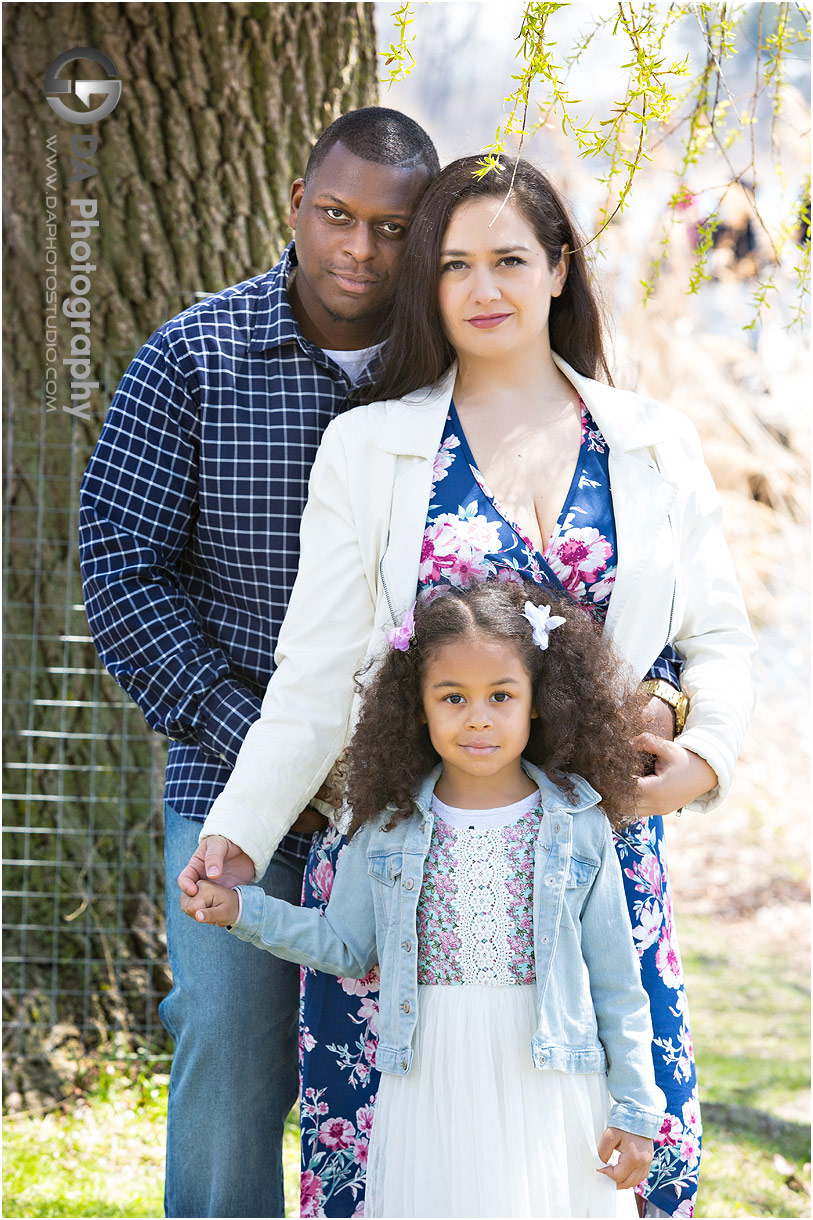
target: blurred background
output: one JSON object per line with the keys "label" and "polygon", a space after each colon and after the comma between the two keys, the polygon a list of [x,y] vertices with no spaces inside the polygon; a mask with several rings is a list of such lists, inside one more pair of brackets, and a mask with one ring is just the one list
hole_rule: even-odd
{"label": "blurred background", "polygon": [[[164,955],[160,812],[164,747],[98,664],[84,620],[76,563],[76,491],[110,397],[132,353],[159,323],[200,297],[269,267],[287,241],[287,192],[319,131],[340,112],[377,101],[409,113],[431,133],[443,162],[490,144],[512,89],[523,4],[417,3],[410,28],[415,66],[407,81],[380,88],[381,51],[397,38],[390,4],[5,4],[4,9],[4,163],[5,706],[3,996],[6,1215],[160,1215],[162,1130],[170,1045],[157,1019],[157,1005],[172,983]],[[667,819],[674,897],[688,983],[707,1135],[698,1215],[809,1215],[810,348],[808,324],[792,326],[800,298],[795,268],[810,232],[793,214],[810,188],[810,42],[789,44],[779,113],[770,87],[754,96],[757,69],[782,18],[800,34],[809,18],[794,5],[748,5],[736,10],[736,51],[724,61],[731,146],[707,152],[689,168],[681,207],[670,210],[684,153],[686,124],[657,133],[625,208],[590,249],[607,309],[615,383],[671,402],[694,420],[724,503],[726,529],[758,639],[758,701],[731,797],[717,812]],[[61,294],[68,290],[71,133],[46,105],[42,85],[48,65],[60,51],[97,46],[115,61],[123,97],[112,116],[86,130],[96,134],[92,176],[77,189],[98,201],[99,234],[91,296],[93,376],[99,383],[88,419],[64,413],[65,381],[49,388],[45,247],[49,212],[55,218]],[[597,231],[606,197],[601,163],[582,159],[555,115],[527,138],[522,152],[544,168],[569,197],[587,240]],[[605,119],[626,90],[628,45],[603,26],[565,83],[584,121]],[[581,35],[615,6],[574,4],[555,12],[546,29],[556,63],[563,64]],[[664,54],[701,71],[709,53],[698,15],[690,6],[670,32]],[[689,289],[705,219],[720,208],[705,278]],[[297,1196],[294,1126],[288,1148],[291,1201]],[[672,239],[653,278],[666,226]],[[71,334],[61,319],[59,359]],[[778,266],[771,249],[785,235]]]}

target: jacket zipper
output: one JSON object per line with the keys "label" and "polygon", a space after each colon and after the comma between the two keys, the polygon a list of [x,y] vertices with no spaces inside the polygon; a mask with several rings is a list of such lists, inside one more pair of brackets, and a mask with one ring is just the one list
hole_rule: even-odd
{"label": "jacket zipper", "polygon": [[669,621],[665,643],[665,645],[669,645],[671,634],[676,591],[676,579],[673,585],[672,598],[671,600]]}
{"label": "jacket zipper", "polygon": [[383,563],[389,543],[389,537],[388,535],[387,545],[379,563],[379,573],[393,626],[397,626],[396,618],[390,594],[383,571]]}
{"label": "jacket zipper", "polygon": [[[671,636],[673,620],[675,600],[676,596],[677,574],[677,562],[676,565],[676,573],[673,585],[668,626],[666,635],[665,646],[669,644]],[[675,544],[673,523],[670,513],[668,519],[673,542],[673,548],[677,555]]]}

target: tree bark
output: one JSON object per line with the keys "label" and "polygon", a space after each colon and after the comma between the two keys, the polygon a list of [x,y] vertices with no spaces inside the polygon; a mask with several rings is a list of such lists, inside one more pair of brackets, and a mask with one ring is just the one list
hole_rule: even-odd
{"label": "tree bark", "polygon": [[[131,356],[156,326],[197,299],[273,266],[290,236],[286,221],[290,181],[301,174],[315,138],[339,113],[377,101],[376,61],[372,3],[11,3],[4,5],[4,269],[7,309],[3,331],[6,438],[6,697],[7,823],[6,857],[15,860],[6,913],[13,999],[6,1016],[12,1030],[69,1021],[85,1032],[95,1022],[142,1026],[146,1001],[124,996],[154,990],[148,959],[162,954],[160,916],[145,913],[144,894],[158,895],[155,810],[163,751],[97,661],[82,613],[75,543],[76,489],[113,391]],[[59,117],[45,99],[45,75],[56,56],[73,48],[96,48],[112,60],[122,85],[120,101],[109,116],[88,124]],[[72,336],[84,335],[62,311],[63,301],[81,295],[89,302],[89,398],[73,404],[67,367]],[[61,68],[60,79],[108,79],[106,69],[84,57]],[[71,243],[94,207],[97,224],[85,231],[90,257]],[[86,112],[75,94],[63,101],[81,119]],[[70,268],[88,263],[87,284]]]}

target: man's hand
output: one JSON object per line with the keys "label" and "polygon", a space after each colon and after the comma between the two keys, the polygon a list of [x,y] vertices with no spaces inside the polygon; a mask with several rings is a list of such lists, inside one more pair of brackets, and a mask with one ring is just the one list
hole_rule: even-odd
{"label": "man's hand", "polygon": [[657,696],[651,696],[643,712],[643,718],[645,722],[647,731],[668,740],[673,740],[675,736],[675,713],[673,708],[662,699]]}
{"label": "man's hand", "polygon": [[640,818],[671,813],[716,787],[718,783],[716,774],[706,761],[680,745],[678,741],[669,741],[648,731],[637,736],[632,743],[642,751],[655,755],[654,774],[643,776],[637,780],[639,799],[635,812]]}
{"label": "man's hand", "polygon": [[308,806],[302,812],[290,828],[293,831],[304,834],[312,834],[325,829],[328,824],[328,819],[314,809]]}
{"label": "man's hand", "polygon": [[[663,700],[657,696],[652,696],[648,701],[642,715],[643,725],[645,731],[668,740],[673,740],[675,735],[675,715],[673,709]],[[655,768],[655,755],[645,753],[642,757],[642,775],[653,775]]]}
{"label": "man's hand", "polygon": [[[328,826],[328,818],[309,805],[299,816],[291,827],[292,831],[306,834],[320,832]],[[326,780],[315,795],[316,798],[337,810],[341,808],[342,798],[338,792],[330,787]]]}
{"label": "man's hand", "polygon": [[230,887],[235,885],[251,883],[254,878],[255,868],[252,859],[236,845],[222,835],[213,835],[205,838],[198,846],[178,878],[178,885],[185,895],[193,897],[198,893],[198,884],[208,877],[217,880],[224,886]]}
{"label": "man's hand", "polygon": [[183,911],[198,922],[216,925],[222,927],[233,925],[237,920],[239,908],[238,894],[232,888],[201,880],[197,886],[197,894],[194,896],[182,895],[181,904]]}
{"label": "man's hand", "polygon": [[[597,1149],[600,1159],[605,1162],[605,1166],[597,1171],[613,1179],[618,1190],[630,1189],[636,1186],[647,1176],[654,1155],[654,1145],[652,1140],[609,1126],[602,1136]],[[616,1149],[619,1155],[616,1165],[606,1164]]]}

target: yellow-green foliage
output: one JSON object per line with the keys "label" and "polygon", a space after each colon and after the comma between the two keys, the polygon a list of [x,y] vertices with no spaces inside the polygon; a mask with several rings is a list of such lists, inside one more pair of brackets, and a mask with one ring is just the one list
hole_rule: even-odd
{"label": "yellow-green foliage", "polygon": [[[799,56],[810,42],[810,17],[804,6],[779,3],[738,6],[711,3],[661,4],[620,0],[600,16],[584,5],[586,29],[576,37],[568,53],[556,34],[554,16],[571,4],[531,0],[524,5],[513,88],[503,100],[506,116],[497,127],[493,142],[483,149],[479,174],[487,174],[507,153],[521,151],[526,134],[554,120],[574,143],[579,156],[599,162],[598,180],[606,184],[606,198],[598,218],[597,229],[586,244],[591,246],[627,204],[635,180],[656,146],[668,138],[680,149],[676,186],[656,257],[644,284],[646,300],[651,293],[668,251],[678,203],[692,196],[693,173],[706,157],[722,159],[725,177],[703,226],[687,288],[693,293],[708,275],[707,258],[721,207],[730,189],[747,186],[754,224],[762,231],[772,262],[754,292],[754,325],[767,305],[788,236],[798,226],[798,200],[780,224],[771,227],[760,212],[756,189],[761,180],[783,175],[776,132],[788,86],[786,65],[791,54]],[[572,95],[568,83],[578,81],[578,68],[587,48],[600,39],[620,39],[629,50],[614,96],[609,96],[605,115],[584,120],[579,113],[580,99]],[[400,37],[383,53],[389,85],[408,76],[415,62],[406,32],[415,22],[414,5],[406,2],[392,14]],[[753,38],[741,23],[758,11],[755,82],[750,97],[734,99],[726,79],[726,63],[745,45],[753,54]],[[668,34],[677,23],[691,23],[706,59],[698,75],[688,59],[671,60],[664,50]],[[809,294],[809,242],[796,250],[792,265],[798,287],[790,324],[804,325]],[[757,108],[765,94],[772,102],[771,160],[760,162],[754,138]]]}

